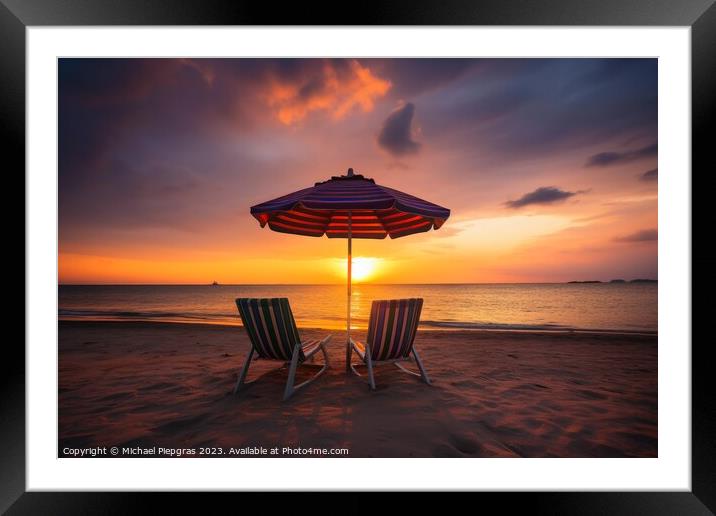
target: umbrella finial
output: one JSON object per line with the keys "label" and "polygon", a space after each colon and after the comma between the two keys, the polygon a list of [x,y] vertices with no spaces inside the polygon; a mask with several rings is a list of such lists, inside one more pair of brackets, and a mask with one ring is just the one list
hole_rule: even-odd
{"label": "umbrella finial", "polygon": [[353,168],[349,168],[347,172],[347,176],[350,177],[351,177],[354,175],[354,171]]}

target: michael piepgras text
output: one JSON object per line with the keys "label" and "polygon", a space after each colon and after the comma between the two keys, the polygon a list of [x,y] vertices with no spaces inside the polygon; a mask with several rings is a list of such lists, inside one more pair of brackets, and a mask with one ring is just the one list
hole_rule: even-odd
{"label": "michael piepgras text", "polygon": [[96,447],[79,448],[65,447],[61,449],[61,456],[66,457],[195,457],[207,456],[214,457],[287,457],[348,456],[350,451],[346,448],[332,448],[289,446],[276,446],[272,447],[256,446],[234,447],[192,447],[184,448],[153,446],[149,447],[133,446],[134,447],[98,446]]}

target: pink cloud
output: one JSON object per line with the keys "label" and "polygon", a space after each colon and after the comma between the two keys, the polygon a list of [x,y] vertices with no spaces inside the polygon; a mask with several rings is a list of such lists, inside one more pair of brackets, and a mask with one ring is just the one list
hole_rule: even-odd
{"label": "pink cloud", "polygon": [[345,67],[340,69],[327,60],[317,75],[302,77],[297,81],[287,82],[275,77],[271,80],[266,92],[266,102],[274,111],[276,118],[286,126],[299,122],[314,111],[324,111],[335,119],[342,119],[356,107],[365,112],[372,111],[376,100],[385,95],[391,87],[390,81],[379,78],[368,68],[353,60]]}

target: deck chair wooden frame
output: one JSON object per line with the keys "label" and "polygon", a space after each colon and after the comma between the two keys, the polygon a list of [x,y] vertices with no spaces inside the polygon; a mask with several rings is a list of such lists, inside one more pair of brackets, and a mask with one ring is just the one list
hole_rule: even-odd
{"label": "deck chair wooden frame", "polygon": [[[414,344],[416,334],[423,302],[421,298],[410,299],[380,300],[373,301],[368,327],[368,333],[365,345],[351,338],[348,356],[348,364],[352,372],[358,376],[362,376],[352,363],[352,353],[355,352],[359,358],[367,367],[368,384],[372,390],[376,390],[374,370],[375,364],[392,363],[402,371],[417,377],[430,386],[431,382],[428,376]],[[402,364],[411,361],[411,354],[417,366],[419,372],[411,371]]]}
{"label": "deck chair wooden frame", "polygon": [[[287,400],[297,391],[318,379],[329,368],[329,360],[326,347],[332,336],[328,335],[321,340],[301,341],[300,336],[287,298],[237,298],[236,304],[246,331],[251,342],[251,348],[239,374],[233,393],[235,394],[245,386],[255,382],[255,379],[247,383],[246,379],[250,365],[254,359],[274,360],[283,362],[282,367],[289,367],[288,376],[284,392],[283,401]],[[294,385],[296,372],[299,365],[312,360],[319,350],[323,353],[324,365],[315,375],[298,385]]]}

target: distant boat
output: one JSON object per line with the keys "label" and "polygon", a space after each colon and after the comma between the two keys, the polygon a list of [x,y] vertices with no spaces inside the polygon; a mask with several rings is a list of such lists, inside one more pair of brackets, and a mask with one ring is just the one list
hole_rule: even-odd
{"label": "distant boat", "polygon": [[217,281],[213,281],[211,285],[212,286],[219,286],[219,283]]}

